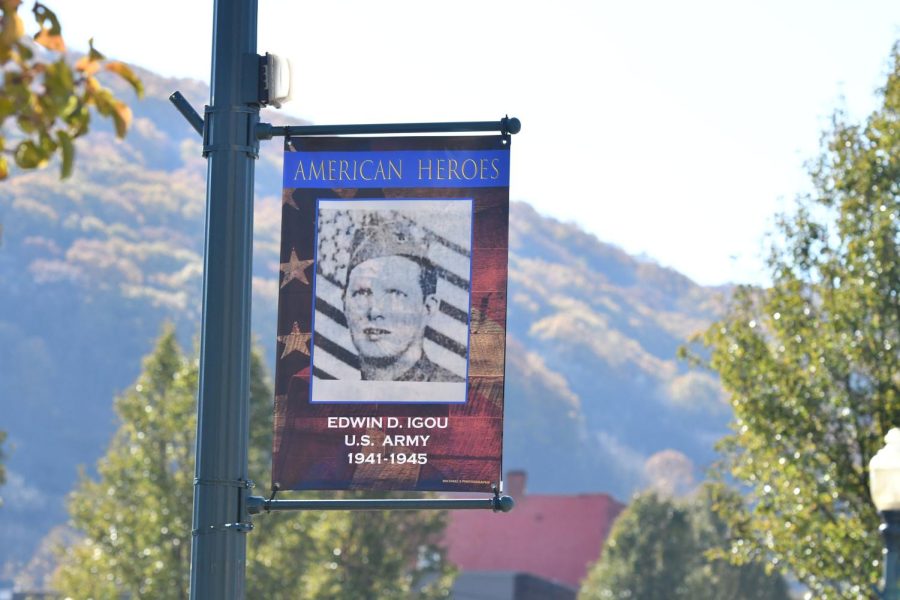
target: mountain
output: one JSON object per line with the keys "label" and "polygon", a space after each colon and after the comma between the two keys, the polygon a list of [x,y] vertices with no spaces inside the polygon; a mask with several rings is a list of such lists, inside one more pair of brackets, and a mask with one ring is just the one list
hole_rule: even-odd
{"label": "mountain", "polygon": [[[177,88],[198,108],[208,99],[208,89],[200,82],[168,79],[140,70],[147,89],[146,99],[137,102],[126,87],[110,82],[132,105],[136,120],[126,140],[118,141],[104,123],[79,142],[73,178],[59,182],[56,169],[16,174],[0,185],[0,290],[0,429],[8,431],[8,482],[0,491],[6,503],[0,510],[0,562],[9,574],[32,557],[42,537],[66,521],[64,498],[75,482],[80,465],[90,473],[117,426],[111,399],[134,380],[164,321],[174,322],[185,347],[195,345],[200,325],[206,165],[198,136],[168,103],[167,96]],[[724,433],[730,412],[715,378],[691,371],[675,360],[676,347],[718,315],[726,290],[701,287],[674,271],[630,256],[578,228],[540,215],[525,203],[514,203],[511,211],[509,321],[505,440],[505,467],[527,469],[533,492],[607,491],[623,499],[646,485],[688,486],[714,457],[712,443]],[[281,145],[265,141],[257,164],[254,236],[253,330],[271,365],[274,360],[281,206]],[[262,119],[279,122],[277,114],[268,113]]]}

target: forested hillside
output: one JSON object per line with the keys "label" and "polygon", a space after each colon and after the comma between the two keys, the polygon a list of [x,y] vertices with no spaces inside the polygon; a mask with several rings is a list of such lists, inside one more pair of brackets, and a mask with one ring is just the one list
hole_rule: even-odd
{"label": "forested hillside", "polygon": [[[57,169],[14,175],[0,186],[0,430],[7,430],[8,482],[0,491],[0,564],[26,563],[50,528],[66,521],[64,501],[81,465],[91,471],[115,427],[111,398],[135,378],[164,321],[173,321],[186,348],[199,335],[206,168],[198,136],[169,104],[167,95],[179,88],[198,109],[207,100],[208,90],[199,82],[165,79],[141,71],[147,90],[145,100],[130,99],[136,120],[125,142],[101,127],[78,143],[75,174],[59,182]],[[650,483],[685,486],[713,458],[712,442],[724,433],[729,411],[715,380],[676,362],[675,351],[688,335],[703,328],[719,310],[722,291],[698,286],[674,271],[629,256],[577,228],[539,215],[526,204],[516,202],[511,213],[509,319],[505,445],[506,467],[527,469],[532,492],[607,491],[622,499]],[[281,147],[278,140],[264,143],[257,169],[254,257],[253,328],[261,348],[274,359],[274,322],[278,282]],[[512,181],[512,197],[528,197]],[[600,193],[585,202],[610,202]]]}

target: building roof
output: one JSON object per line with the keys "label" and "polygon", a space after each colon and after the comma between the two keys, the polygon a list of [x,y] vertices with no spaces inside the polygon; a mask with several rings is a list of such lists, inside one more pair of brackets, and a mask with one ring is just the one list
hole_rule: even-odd
{"label": "building roof", "polygon": [[508,492],[517,503],[510,513],[469,510],[452,511],[445,537],[449,559],[463,571],[509,571],[530,573],[577,589],[591,564],[598,559],[613,522],[625,506],[605,493],[569,495],[530,495],[525,493],[525,473],[513,472],[507,476]]}

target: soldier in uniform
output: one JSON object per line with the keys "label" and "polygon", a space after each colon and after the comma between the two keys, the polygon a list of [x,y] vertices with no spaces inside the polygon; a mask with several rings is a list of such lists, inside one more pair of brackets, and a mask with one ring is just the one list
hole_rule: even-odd
{"label": "soldier in uniform", "polygon": [[343,298],[344,311],[353,343],[359,354],[362,380],[433,382],[460,382],[464,379],[431,361],[425,353],[423,345],[425,329],[438,309],[436,268],[427,257],[427,243],[416,237],[404,222],[394,221],[360,227],[354,233]]}

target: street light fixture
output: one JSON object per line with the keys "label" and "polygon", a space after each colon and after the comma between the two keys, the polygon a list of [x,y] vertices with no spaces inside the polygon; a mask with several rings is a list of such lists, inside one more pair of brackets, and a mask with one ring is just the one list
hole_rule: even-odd
{"label": "street light fixture", "polygon": [[293,73],[291,63],[287,58],[267,52],[264,58],[263,73],[264,103],[279,108],[292,98],[292,87]]}
{"label": "street light fixture", "polygon": [[883,559],[884,565],[884,589],[882,593],[882,600],[900,600],[900,429],[892,428],[885,437],[885,446],[880,449],[870,461],[869,466],[871,496],[882,520],[879,530],[884,540],[885,547]]}

